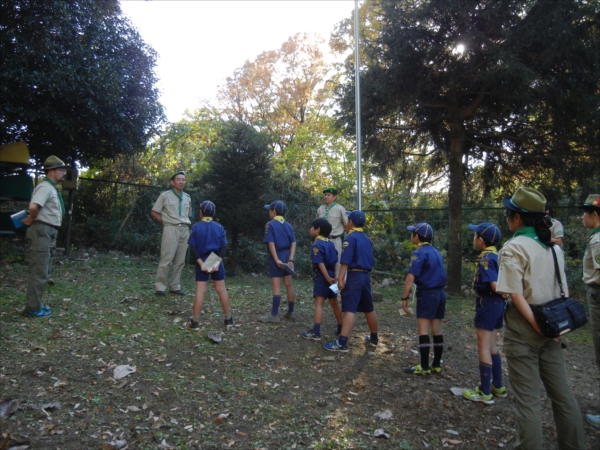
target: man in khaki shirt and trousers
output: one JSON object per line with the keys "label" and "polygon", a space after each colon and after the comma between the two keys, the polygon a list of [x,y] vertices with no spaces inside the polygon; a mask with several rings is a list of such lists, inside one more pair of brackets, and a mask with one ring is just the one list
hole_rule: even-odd
{"label": "man in khaki shirt and trousers", "polygon": [[[164,296],[168,284],[170,293],[183,296],[180,283],[181,274],[185,261],[188,245],[191,210],[191,197],[183,191],[186,181],[184,172],[180,171],[174,174],[171,178],[172,189],[164,192],[160,195],[152,209],[151,215],[154,219],[163,224],[163,230],[161,246],[161,256],[155,282],[156,295]],[[168,276],[170,268],[172,270],[170,283],[167,283]]]}
{"label": "man in khaki shirt and trousers", "polygon": [[[593,194],[588,196],[585,202],[578,207],[584,210],[582,218],[584,227],[590,230],[588,240],[583,259],[583,281],[587,287],[587,300],[589,308],[590,321],[590,325],[595,351],[595,361],[600,375],[600,194]],[[586,414],[586,420],[593,426],[600,428],[600,414]]]}
{"label": "man in khaki shirt and trousers", "polygon": [[329,239],[333,242],[338,253],[338,262],[335,269],[336,277],[339,273],[340,267],[340,260],[342,252],[342,245],[344,229],[348,222],[348,217],[346,214],[346,209],[342,206],[336,203],[338,191],[333,187],[328,187],[323,191],[325,204],[320,206],[317,211],[317,218],[325,218],[332,226],[332,230]]}
{"label": "man in khaki shirt and trousers", "polygon": [[29,215],[20,222],[29,226],[26,233],[27,249],[27,259],[29,266],[29,273],[27,287],[27,303],[24,314],[35,317],[51,317],[51,308],[43,304],[42,299],[48,279],[53,256],[55,251],[57,234],[65,213],[64,201],[58,188],[57,184],[63,181],[67,171],[67,167],[64,162],[55,156],[49,156],[44,163],[44,170],[47,176],[34,189],[29,207]]}

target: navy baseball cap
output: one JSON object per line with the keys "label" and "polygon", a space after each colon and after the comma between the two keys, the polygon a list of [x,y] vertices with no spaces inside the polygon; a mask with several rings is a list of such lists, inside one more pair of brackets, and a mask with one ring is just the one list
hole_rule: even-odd
{"label": "navy baseball cap", "polygon": [[276,200],[269,204],[265,205],[263,209],[275,210],[276,213],[280,214],[286,211],[288,209],[287,208],[284,202],[280,200]]}
{"label": "navy baseball cap", "polygon": [[501,237],[501,233],[499,229],[494,223],[485,222],[479,225],[469,224],[468,228],[476,233],[482,237],[488,242],[495,244],[499,242]]}
{"label": "navy baseball cap", "polygon": [[346,214],[348,217],[350,221],[352,221],[355,226],[360,227],[365,225],[366,219],[365,215],[362,211],[358,210],[353,210],[355,211],[347,211]]}
{"label": "navy baseball cap", "polygon": [[433,236],[433,230],[431,226],[429,224],[425,223],[419,223],[413,226],[408,226],[407,229],[408,230],[417,234],[425,238],[432,238]]}
{"label": "navy baseball cap", "polygon": [[199,208],[203,215],[212,216],[215,214],[216,208],[215,204],[208,200],[206,200],[201,203],[200,202]]}

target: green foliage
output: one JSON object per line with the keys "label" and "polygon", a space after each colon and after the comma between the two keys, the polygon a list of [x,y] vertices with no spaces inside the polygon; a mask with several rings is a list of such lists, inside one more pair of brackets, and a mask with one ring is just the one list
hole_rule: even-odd
{"label": "green foliage", "polygon": [[28,143],[34,159],[39,163],[51,154],[57,154],[71,162],[77,161],[82,165],[88,165],[94,160],[112,157],[121,153],[129,154],[142,149],[164,119],[162,106],[158,102],[158,91],[155,86],[157,80],[153,71],[156,61],[156,52],[144,43],[136,31],[121,13],[118,1],[60,0],[49,2],[24,0],[18,2],[4,1],[0,2],[0,82],[2,97],[0,104],[0,143],[23,140]]}

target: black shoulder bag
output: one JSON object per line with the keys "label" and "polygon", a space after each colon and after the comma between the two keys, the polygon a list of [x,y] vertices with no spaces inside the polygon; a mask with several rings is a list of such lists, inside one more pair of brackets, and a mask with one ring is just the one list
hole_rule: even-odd
{"label": "black shoulder bag", "polygon": [[560,290],[561,297],[553,300],[543,305],[535,306],[531,306],[534,315],[537,323],[543,335],[548,338],[555,338],[571,332],[587,323],[587,318],[582,304],[574,299],[565,297],[561,280],[557,257],[554,249],[552,245],[551,249],[554,261],[555,274]]}

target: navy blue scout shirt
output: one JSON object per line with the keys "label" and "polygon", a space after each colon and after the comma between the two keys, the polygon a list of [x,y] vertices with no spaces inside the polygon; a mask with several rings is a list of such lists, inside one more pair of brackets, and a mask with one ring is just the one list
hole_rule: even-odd
{"label": "navy blue scout shirt", "polygon": [[221,248],[227,244],[225,231],[222,225],[214,221],[210,217],[206,217],[194,224],[188,241],[188,244],[196,248],[199,258],[204,261],[209,255],[212,252],[220,256]]}
{"label": "navy blue scout shirt", "polygon": [[444,288],[446,284],[446,275],[443,262],[443,258],[439,251],[427,243],[423,243],[412,253],[411,262],[408,269],[408,273],[415,276],[414,282],[417,286],[417,290],[421,290],[439,288]]}
{"label": "navy blue scout shirt", "polygon": [[498,261],[498,256],[495,247],[487,247],[480,255],[477,261],[475,276],[473,284],[473,288],[476,292],[478,296],[496,296],[502,298],[499,294],[494,293],[491,289],[490,282],[497,282],[498,278],[498,272],[499,268]]}
{"label": "navy blue scout shirt", "polygon": [[311,259],[313,270],[317,273],[321,273],[318,267],[318,263],[323,263],[330,277],[335,277],[335,269],[338,259],[337,251],[333,242],[328,239],[321,236],[318,236],[312,246],[311,253]]}
{"label": "navy blue scout shirt", "polygon": [[344,241],[340,263],[348,265],[348,269],[360,269],[370,271],[373,269],[374,263],[372,248],[372,243],[368,237],[363,232],[362,228],[355,228],[350,230],[348,235]]}
{"label": "navy blue scout shirt", "polygon": [[[294,235],[292,226],[287,222],[286,222],[282,216],[276,216],[275,218],[267,223],[265,227],[265,234],[264,241],[267,245],[267,252],[270,260],[272,256],[268,249],[268,243],[273,242],[278,256],[280,251],[287,251],[296,240]],[[287,263],[287,260],[282,262]]]}

